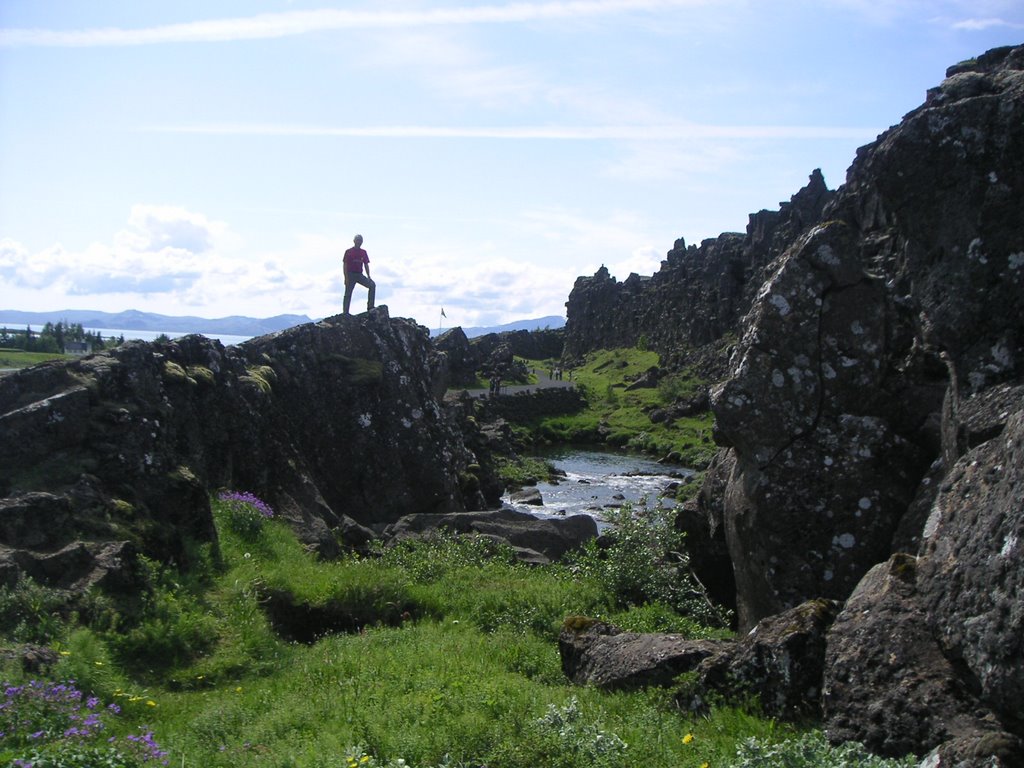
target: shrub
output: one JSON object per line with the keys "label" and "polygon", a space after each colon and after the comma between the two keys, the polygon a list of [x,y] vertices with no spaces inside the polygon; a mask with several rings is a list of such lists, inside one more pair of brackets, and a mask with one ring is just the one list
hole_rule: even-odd
{"label": "shrub", "polygon": [[215,618],[207,613],[194,597],[183,591],[157,587],[145,599],[142,615],[136,626],[107,633],[109,642],[118,656],[136,668],[165,669],[188,662],[211,648],[217,636],[217,624]]}
{"label": "shrub", "polygon": [[798,738],[775,743],[751,737],[740,744],[732,768],[903,768],[917,765],[917,760],[911,755],[898,759],[883,758],[870,754],[861,744],[850,742],[837,746],[832,746],[820,731],[812,731]]}
{"label": "shrub", "polygon": [[690,573],[688,557],[682,547],[684,534],[675,529],[675,511],[661,506],[649,507],[643,499],[638,506],[625,505],[617,511],[605,514],[612,527],[607,535],[611,542],[604,550],[593,540],[573,558],[573,566],[578,573],[595,579],[614,595],[620,607],[640,606],[652,602],[660,602],[709,626],[727,626],[729,618],[726,611],[711,604],[703,589]]}
{"label": "shrub", "polygon": [[67,611],[67,596],[59,590],[41,586],[30,577],[24,577],[14,587],[0,586],[0,627],[9,628],[4,630],[5,637],[16,642],[38,643],[43,644],[51,642],[62,635],[66,625],[64,615]]}
{"label": "shrub", "polygon": [[628,745],[616,734],[608,731],[599,723],[586,716],[575,695],[562,707],[550,703],[545,714],[528,724],[523,739],[517,744],[503,746],[507,753],[497,755],[495,762],[498,766],[529,765],[542,765],[548,768],[572,768],[628,765]]}

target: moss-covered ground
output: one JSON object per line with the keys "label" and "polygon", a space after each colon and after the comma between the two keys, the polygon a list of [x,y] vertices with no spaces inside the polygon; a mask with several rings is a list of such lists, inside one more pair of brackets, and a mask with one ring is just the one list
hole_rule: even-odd
{"label": "moss-covered ground", "polygon": [[[588,355],[581,365],[564,371],[563,380],[571,379],[583,392],[588,406],[580,413],[545,417],[526,425],[539,443],[599,444],[647,453],[659,458],[671,455],[676,463],[695,468],[703,468],[717,449],[712,440],[713,415],[708,411],[682,418],[654,423],[650,414],[696,394],[704,384],[700,379],[684,372],[661,377],[656,386],[629,389],[646,371],[659,365],[659,356],[651,351],[633,348],[596,351]],[[553,364],[549,361],[528,361],[529,366],[544,370]]]}

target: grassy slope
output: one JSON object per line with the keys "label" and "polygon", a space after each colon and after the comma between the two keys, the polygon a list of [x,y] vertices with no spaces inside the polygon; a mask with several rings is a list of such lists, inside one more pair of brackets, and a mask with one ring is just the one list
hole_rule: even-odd
{"label": "grassy slope", "polygon": [[0,368],[22,368],[26,367],[50,360],[70,358],[70,356],[59,353],[31,352],[27,352],[20,350],[5,348],[0,349]]}
{"label": "grassy slope", "polygon": [[[653,409],[671,404],[676,398],[692,395],[702,382],[684,375],[674,376],[661,382],[658,387],[627,391],[626,387],[640,375],[660,362],[658,355],[653,352],[632,348],[599,351],[588,355],[583,365],[572,370],[572,378],[584,390],[589,406],[579,414],[546,418],[530,426],[541,439],[556,442],[583,443],[602,443],[650,453],[659,457],[675,452],[679,453],[683,465],[702,467],[716,451],[711,436],[713,417],[710,412],[678,420],[670,425],[652,423],[648,414]],[[532,363],[543,368],[543,362]]]}
{"label": "grassy slope", "polygon": [[[780,728],[735,708],[721,708],[705,719],[681,713],[662,691],[610,694],[569,685],[562,675],[556,640],[558,627],[567,614],[601,614],[628,625],[630,613],[618,613],[603,588],[562,567],[528,568],[503,557],[487,557],[481,545],[459,546],[449,543],[418,550],[397,550],[380,559],[351,558],[327,564],[314,561],[282,523],[270,522],[258,537],[244,539],[231,532],[218,514],[224,563],[192,586],[169,582],[150,599],[145,620],[133,630],[117,629],[113,614],[64,636],[59,645],[64,653],[52,678],[78,680],[80,687],[125,706],[123,729],[142,723],[152,728],[174,767],[291,766],[306,768],[347,768],[346,751],[356,744],[379,760],[403,758],[418,766],[435,765],[445,756],[494,768],[544,765],[581,767],[604,764],[594,756],[596,733],[614,734],[630,745],[619,757],[629,764],[650,766],[723,765],[739,738],[771,735]],[[259,602],[268,588],[288,589],[304,600],[370,607],[387,617],[391,604],[400,603],[411,613],[395,626],[367,626],[357,633],[328,636],[310,645],[285,642],[271,628]],[[582,716],[569,734],[537,723],[551,705],[563,707],[576,697]],[[172,662],[179,640],[203,650]],[[16,680],[20,673],[8,664],[5,677]]]}

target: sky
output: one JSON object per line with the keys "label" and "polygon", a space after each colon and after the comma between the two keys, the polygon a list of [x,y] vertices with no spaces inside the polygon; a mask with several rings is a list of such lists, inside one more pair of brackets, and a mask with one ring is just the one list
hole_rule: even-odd
{"label": "sky", "polygon": [[[679,237],[690,243],[746,228],[748,214],[787,201],[820,167],[830,188],[840,187],[857,150],[922,103],[949,66],[997,46],[1024,43],[1024,4],[1017,0],[492,0],[332,2],[328,0],[0,0],[0,309],[142,311],[199,317],[301,315],[319,319],[342,311],[342,256],[356,233],[363,235],[379,303],[430,328],[491,325],[563,313],[574,282],[606,265],[616,278],[653,274]],[[352,307],[365,307],[365,291],[357,286]]]}

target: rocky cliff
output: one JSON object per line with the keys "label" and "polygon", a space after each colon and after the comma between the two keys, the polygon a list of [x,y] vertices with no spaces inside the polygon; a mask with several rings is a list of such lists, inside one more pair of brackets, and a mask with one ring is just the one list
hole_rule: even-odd
{"label": "rocky cliff", "polygon": [[295,525],[307,543],[329,556],[343,543],[360,543],[370,532],[411,513],[442,513],[496,506],[500,492],[482,459],[469,450],[459,422],[438,404],[445,385],[445,358],[434,351],[425,329],[407,320],[389,318],[385,307],[361,316],[336,316],[228,348],[198,335],[162,344],[136,342],[81,360],[43,364],[0,378],[0,581],[9,583],[26,573],[45,583],[71,587],[114,578],[139,550],[165,561],[187,561],[190,541],[214,541],[208,493],[221,487],[255,492]]}
{"label": "rocky cliff", "polygon": [[[726,233],[693,247],[679,238],[653,277],[642,277],[634,273],[620,283],[602,266],[593,277],[578,277],[568,300],[564,356],[571,360],[597,349],[634,346],[642,342],[662,356],[663,363],[670,367],[703,359],[711,376],[725,374],[720,352],[722,338],[735,334],[740,318],[745,314],[764,278],[765,266],[799,234],[819,219],[824,206],[833,196],[819,170],[813,171],[807,185],[776,211],[764,210],[750,215],[746,234]],[[694,355],[695,349],[710,346],[710,354]]]}
{"label": "rocky cliff", "polygon": [[435,347],[447,356],[450,378],[453,385],[475,386],[478,375],[488,376],[492,375],[505,376],[514,370],[514,357],[532,360],[558,359],[561,355],[564,345],[564,329],[521,330],[487,334],[470,339],[459,326],[444,332],[434,340]]}
{"label": "rocky cliff", "polygon": [[725,377],[712,392],[718,442],[726,448],[711,470],[702,497],[687,509],[705,581],[729,582],[721,572],[731,570],[741,630],[814,598],[846,601],[827,637],[821,702],[832,738],[856,739],[885,754],[934,751],[929,766],[1024,765],[1019,739],[1024,732],[1024,602],[1022,596],[1024,513],[1021,448],[1024,390],[1024,47],[997,49],[950,69],[941,85],[929,91],[925,103],[858,153],[843,186],[831,195],[815,179],[777,214],[752,216],[746,235],[727,235],[683,251],[677,246],[656,276],[616,282],[605,272],[578,280],[568,306],[567,354],[577,354],[595,345],[636,343],[641,336],[664,354],[680,356],[731,331],[737,334]]}

